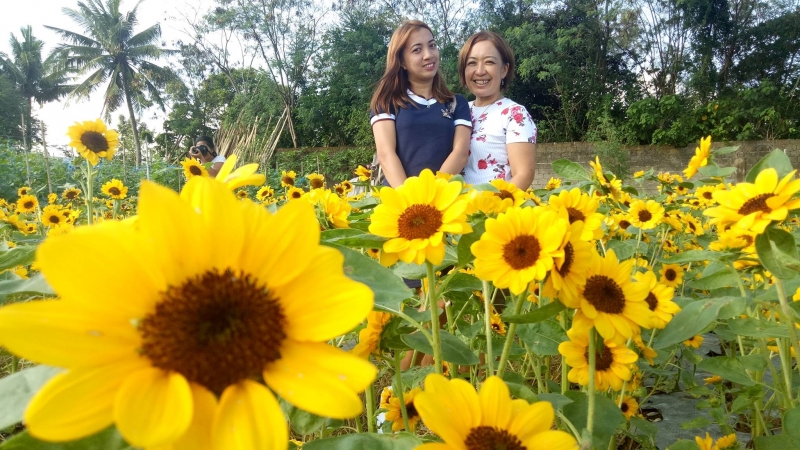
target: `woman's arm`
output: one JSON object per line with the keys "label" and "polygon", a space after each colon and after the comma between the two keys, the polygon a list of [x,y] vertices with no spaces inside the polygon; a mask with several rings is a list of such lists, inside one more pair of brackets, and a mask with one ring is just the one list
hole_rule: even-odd
{"label": "woman's arm", "polygon": [[397,142],[395,121],[391,120],[379,120],[372,125],[373,132],[375,140],[378,159],[384,174],[391,187],[395,188],[403,184],[407,176],[400,160],[397,154]]}
{"label": "woman's arm", "polygon": [[214,162],[207,170],[208,172],[210,177],[216,177],[216,176],[221,169],[224,163],[222,162]]}
{"label": "woman's arm", "polygon": [[520,189],[527,190],[531,185],[535,175],[536,155],[536,144],[523,142],[506,144],[507,153],[512,177],[509,181]]}
{"label": "woman's arm", "polygon": [[442,165],[440,171],[446,173],[455,175],[460,173],[464,168],[469,158],[469,149],[471,137],[471,127],[463,125],[456,125],[452,151]]}

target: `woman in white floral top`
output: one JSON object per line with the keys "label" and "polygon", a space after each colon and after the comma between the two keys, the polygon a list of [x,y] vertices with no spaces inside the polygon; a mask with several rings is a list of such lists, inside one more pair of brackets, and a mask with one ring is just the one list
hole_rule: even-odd
{"label": "woman in white floral top", "polygon": [[460,81],[477,97],[470,104],[472,120],[472,130],[469,160],[464,170],[465,182],[472,184],[486,183],[494,179],[503,179],[523,189],[527,189],[534,179],[537,128],[525,107],[505,97],[504,93],[514,76],[515,60],[513,52],[502,36],[490,31],[480,31],[469,38],[459,52],[458,66]]}

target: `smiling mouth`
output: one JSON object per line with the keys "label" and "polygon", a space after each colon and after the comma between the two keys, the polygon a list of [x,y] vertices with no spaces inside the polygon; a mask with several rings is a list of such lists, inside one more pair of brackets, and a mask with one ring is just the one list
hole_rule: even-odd
{"label": "smiling mouth", "polygon": [[479,86],[484,86],[488,84],[489,84],[489,80],[474,80],[474,83]]}
{"label": "smiling mouth", "polygon": [[422,67],[427,69],[431,68],[434,68],[435,66],[435,64],[434,63],[430,63],[425,65]]}

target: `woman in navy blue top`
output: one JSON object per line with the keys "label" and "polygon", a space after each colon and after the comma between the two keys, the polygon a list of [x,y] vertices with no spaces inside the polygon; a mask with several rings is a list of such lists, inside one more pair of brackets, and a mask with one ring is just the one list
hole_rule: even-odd
{"label": "woman in navy blue top", "polygon": [[391,187],[399,187],[409,176],[416,176],[426,168],[455,175],[462,171],[468,159],[472,123],[468,103],[463,96],[453,94],[447,87],[439,68],[439,52],[430,28],[422,21],[405,21],[393,34],[388,47],[386,69],[371,100],[371,123],[375,139],[378,159],[388,183]]}

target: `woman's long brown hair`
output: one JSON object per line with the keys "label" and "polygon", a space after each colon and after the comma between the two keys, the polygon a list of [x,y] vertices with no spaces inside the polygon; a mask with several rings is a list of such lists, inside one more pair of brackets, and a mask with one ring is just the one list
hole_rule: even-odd
{"label": "woman's long brown hair", "polygon": [[[370,107],[375,114],[388,113],[392,107],[399,108],[405,108],[412,102],[407,92],[410,86],[407,73],[402,67],[402,54],[412,32],[422,28],[432,31],[428,25],[421,21],[411,20],[402,23],[394,32],[390,40],[387,55],[386,69],[371,100]],[[434,98],[442,104],[453,100],[454,96],[445,83],[440,65],[433,80],[432,93]]]}

